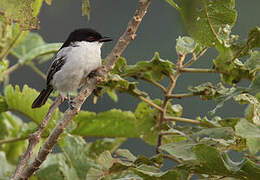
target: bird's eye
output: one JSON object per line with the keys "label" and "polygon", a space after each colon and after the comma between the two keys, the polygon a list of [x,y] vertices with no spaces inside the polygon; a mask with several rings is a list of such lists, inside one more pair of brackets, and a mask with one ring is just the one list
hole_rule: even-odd
{"label": "bird's eye", "polygon": [[89,41],[94,41],[96,39],[92,36],[90,36],[86,39]]}

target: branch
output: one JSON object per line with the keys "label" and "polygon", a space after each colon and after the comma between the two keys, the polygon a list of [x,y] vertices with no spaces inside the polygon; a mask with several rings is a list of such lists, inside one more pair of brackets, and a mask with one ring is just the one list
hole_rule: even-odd
{"label": "branch", "polygon": [[197,124],[197,125],[201,124],[201,122],[196,120],[186,118],[178,117],[165,117],[165,120],[167,120],[179,122],[188,123]]}
{"label": "branch", "polygon": [[23,157],[20,161],[16,168],[16,169],[11,179],[12,180],[19,179],[19,176],[20,178],[22,172],[24,169],[30,158],[33,154],[33,150],[35,146],[39,143],[41,136],[42,133],[47,125],[48,122],[55,111],[55,109],[65,100],[61,97],[63,96],[58,96],[51,106],[50,107],[45,117],[39,126],[37,131],[29,136],[29,143],[26,151]]}
{"label": "branch", "polygon": [[153,84],[159,88],[165,93],[167,93],[167,90],[164,86],[157,82],[153,80],[145,78],[144,76],[143,78],[140,79],[142,79]]}
{"label": "branch", "polygon": [[112,51],[106,58],[104,65],[97,71],[97,76],[90,78],[89,79],[86,84],[81,90],[79,94],[73,99],[74,104],[74,108],[70,110],[70,108],[66,110],[63,117],[52,131],[44,144],[41,148],[35,159],[28,166],[23,173],[18,176],[19,178],[24,179],[28,179],[40,166],[47,157],[52,150],[54,146],[57,142],[59,138],[67,126],[72,120],[79,112],[83,103],[96,87],[97,82],[102,81],[107,74],[109,70],[113,68],[116,61],[120,56],[130,42],[130,41],[134,39],[136,34],[135,34],[141,22],[141,21],[145,14],[152,0],[139,0],[139,4],[135,14],[132,19],[129,23],[127,28],[123,35],[119,39]]}
{"label": "branch", "polygon": [[19,39],[23,33],[23,31],[20,31],[12,42],[3,54],[0,58],[0,61],[3,61],[9,53],[13,47],[14,47],[16,43]]}
{"label": "branch", "polygon": [[152,106],[156,109],[162,112],[164,110],[162,108],[148,99],[143,97],[144,96],[138,96],[136,97],[143,101]]}
{"label": "branch", "polygon": [[183,93],[181,94],[172,94],[167,97],[170,99],[174,99],[172,98],[180,99],[189,97],[196,96],[196,94],[190,93]]}
{"label": "branch", "polygon": [[8,139],[0,140],[0,145],[3,144],[10,143],[18,141],[24,140],[28,138],[27,136],[23,137],[13,138]]}
{"label": "branch", "polygon": [[[177,69],[174,75],[169,75],[171,82],[167,90],[167,91],[164,96],[165,96],[162,106],[163,112],[162,110],[161,115],[158,126],[160,130],[161,126],[165,120],[167,108],[168,103],[170,99],[171,98],[167,98],[171,95],[174,88],[177,80],[180,75],[181,71],[180,70],[182,67],[183,62],[186,56],[184,55],[186,54],[179,54],[177,65]],[[156,152],[159,153],[159,147],[161,146],[162,142],[162,136],[160,133],[158,136],[157,143]]]}
{"label": "branch", "polygon": [[216,73],[218,72],[214,69],[208,69],[194,68],[181,68],[180,71],[183,72],[189,72],[204,73]]}
{"label": "branch", "polygon": [[202,49],[198,54],[194,54],[192,58],[186,63],[182,66],[185,68],[186,68],[190,66],[192,64],[200,58],[198,57],[200,57],[205,54],[205,53],[207,50],[206,46],[205,48]]}
{"label": "branch", "polygon": [[18,64],[15,64],[9,68],[5,70],[2,74],[2,79],[5,79],[6,75],[7,76],[16,70],[21,67],[21,64],[17,63]]}

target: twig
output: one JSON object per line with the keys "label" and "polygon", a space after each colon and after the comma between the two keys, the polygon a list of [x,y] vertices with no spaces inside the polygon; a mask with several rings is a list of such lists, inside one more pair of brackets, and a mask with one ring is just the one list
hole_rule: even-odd
{"label": "twig", "polygon": [[23,31],[20,31],[12,42],[3,54],[0,58],[0,62],[1,61],[6,58],[6,57],[14,46],[19,39],[23,33]]}
{"label": "twig", "polygon": [[149,79],[143,77],[142,79],[153,84],[159,88],[165,93],[167,93],[167,90],[164,86],[157,82],[153,80]]}
{"label": "twig", "polygon": [[148,99],[143,97],[144,96],[137,96],[139,99],[143,101],[152,106],[158,110],[162,112],[164,110],[162,108],[154,103]]}
{"label": "twig", "polygon": [[201,122],[196,120],[186,118],[178,117],[165,117],[165,120],[175,121],[180,122],[188,123],[197,124],[197,125],[201,124]]}
{"label": "twig", "polygon": [[18,141],[24,140],[28,138],[27,136],[23,137],[13,138],[8,139],[0,140],[0,145],[3,144],[10,143]]}
{"label": "twig", "polygon": [[88,80],[86,85],[82,89],[78,95],[73,99],[74,104],[74,108],[70,110],[70,108],[66,110],[63,117],[52,131],[51,133],[35,158],[22,173],[17,176],[21,179],[28,179],[40,166],[47,157],[52,150],[54,146],[63,132],[67,126],[72,120],[79,112],[83,103],[86,99],[92,92],[95,88],[97,83],[104,79],[110,69],[111,70],[113,68],[116,61],[120,56],[132,39],[133,40],[135,38],[135,34],[137,29],[140,24],[142,19],[146,12],[146,11],[150,4],[151,0],[139,0],[139,5],[137,9],[135,14],[132,19],[129,23],[127,28],[123,35],[122,35],[110,54],[106,58],[105,62],[102,68],[99,69],[97,73],[98,76],[93,77]]}
{"label": "twig", "polygon": [[2,77],[3,79],[11,73],[18,69],[20,66],[21,68],[21,64],[17,63],[18,64],[15,64],[9,68],[5,70],[2,74]]}
{"label": "twig", "polygon": [[[181,67],[182,69],[182,64],[185,58],[185,54],[179,54],[177,65],[177,69],[174,75],[169,75],[171,82],[168,88],[166,94],[165,92],[165,97],[162,106],[163,111],[161,112],[161,116],[158,125],[158,127],[161,128],[161,126],[165,120],[167,108],[168,103],[170,99],[169,96],[171,95],[174,88],[176,84],[176,82],[181,72],[180,71]],[[162,142],[162,136],[160,133],[158,136],[157,142],[156,153],[160,153],[159,147],[161,146]]]}
{"label": "twig", "polygon": [[165,154],[161,155],[165,158],[167,158],[174,161],[178,163],[182,163],[182,160],[179,159],[171,155],[167,154]]}
{"label": "twig", "polygon": [[58,96],[49,109],[45,117],[39,126],[37,131],[30,135],[29,138],[29,143],[26,152],[23,157],[20,161],[16,168],[16,169],[11,179],[12,180],[19,179],[20,176],[21,178],[21,174],[28,161],[33,154],[33,150],[35,146],[39,143],[41,136],[42,133],[47,125],[48,122],[58,106],[64,101],[64,98],[62,96]]}
{"label": "twig", "polygon": [[172,94],[167,97],[170,99],[174,99],[172,98],[180,99],[189,97],[196,96],[196,94],[190,93],[183,93],[181,94]]}
{"label": "twig", "polygon": [[28,65],[39,75],[44,79],[46,79],[46,75],[37,67],[36,67],[34,63],[30,62]]}
{"label": "twig", "polygon": [[194,68],[181,68],[180,71],[183,72],[190,72],[205,73],[216,73],[218,72],[214,69],[208,69]]}
{"label": "twig", "polygon": [[205,54],[205,53],[207,50],[206,46],[205,48],[202,49],[197,55],[193,55],[193,56],[188,62],[183,65],[183,68],[187,68],[188,67],[192,64],[200,58],[198,57],[200,57]]}

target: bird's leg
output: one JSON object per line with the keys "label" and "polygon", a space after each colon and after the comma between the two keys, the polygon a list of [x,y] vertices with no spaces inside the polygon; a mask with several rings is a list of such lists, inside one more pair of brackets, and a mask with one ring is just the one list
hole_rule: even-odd
{"label": "bird's leg", "polygon": [[67,96],[69,107],[72,111],[75,107],[75,104],[69,93],[68,92]]}

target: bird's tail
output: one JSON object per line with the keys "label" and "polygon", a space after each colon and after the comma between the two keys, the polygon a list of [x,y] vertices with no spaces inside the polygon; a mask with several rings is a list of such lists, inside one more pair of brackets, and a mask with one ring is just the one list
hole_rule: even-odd
{"label": "bird's tail", "polygon": [[50,85],[48,85],[47,88],[42,90],[39,95],[34,101],[35,102],[33,102],[31,107],[33,108],[37,108],[40,107],[45,104],[49,96],[53,90],[53,87]]}

